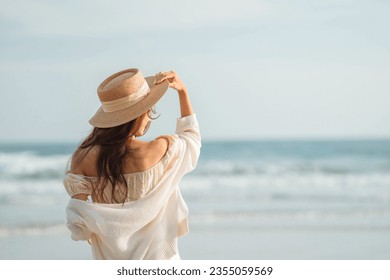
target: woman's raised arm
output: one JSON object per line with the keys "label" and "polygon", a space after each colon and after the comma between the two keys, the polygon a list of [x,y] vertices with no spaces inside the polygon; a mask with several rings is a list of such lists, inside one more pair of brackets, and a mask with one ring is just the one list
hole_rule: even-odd
{"label": "woman's raised arm", "polygon": [[181,116],[182,118],[193,114],[193,111],[187,89],[183,82],[175,71],[169,71],[167,72],[160,72],[155,75],[155,84],[161,83],[163,81],[167,79],[169,83],[169,87],[173,88],[173,89],[177,90],[179,98],[181,112]]}

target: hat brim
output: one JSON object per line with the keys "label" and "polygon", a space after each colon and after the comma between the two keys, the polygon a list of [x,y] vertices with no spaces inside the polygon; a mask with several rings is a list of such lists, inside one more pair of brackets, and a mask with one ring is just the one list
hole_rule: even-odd
{"label": "hat brim", "polygon": [[131,106],[115,112],[104,112],[102,106],[89,121],[92,126],[100,128],[106,128],[118,126],[128,122],[138,117],[147,111],[157,103],[169,88],[169,84],[168,80],[164,80],[162,83],[155,85],[154,82],[154,76],[144,77],[149,86],[150,91],[142,100]]}

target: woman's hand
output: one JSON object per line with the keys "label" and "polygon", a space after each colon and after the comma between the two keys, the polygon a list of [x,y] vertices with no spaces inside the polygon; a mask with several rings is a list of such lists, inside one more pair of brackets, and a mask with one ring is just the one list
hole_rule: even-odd
{"label": "woman's hand", "polygon": [[166,72],[160,72],[155,75],[155,84],[158,84],[167,79],[169,83],[169,87],[173,88],[173,89],[177,90],[179,98],[180,103],[181,115],[183,117],[188,116],[193,114],[192,106],[191,105],[186,87],[178,75],[173,71],[170,71]]}
{"label": "woman's hand", "polygon": [[165,80],[168,80],[169,84],[169,88],[170,87],[178,91],[186,91],[186,87],[178,75],[173,71],[170,71],[166,72],[160,72],[155,75],[155,79],[153,83],[158,84]]}

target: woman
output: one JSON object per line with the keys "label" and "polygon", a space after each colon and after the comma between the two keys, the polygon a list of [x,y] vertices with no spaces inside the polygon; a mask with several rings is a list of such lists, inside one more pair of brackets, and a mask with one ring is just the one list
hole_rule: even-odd
{"label": "woman", "polygon": [[[180,259],[177,239],[188,232],[188,209],[181,195],[178,184],[184,175],[195,168],[199,156],[201,143],[198,124],[190,102],[187,90],[183,82],[175,72],[161,72],[153,76],[144,78],[139,69],[127,69],[114,74],[103,81],[97,90],[102,106],[88,122],[95,127],[74,153],[64,181],[64,186],[71,198],[67,207],[67,226],[71,231],[73,240],[87,240],[91,245],[93,257],[97,259]],[[140,141],[138,137],[144,135],[148,128],[152,119],[153,107],[169,88],[176,89],[180,102],[181,118],[177,120],[176,134],[161,136],[150,142]]]}

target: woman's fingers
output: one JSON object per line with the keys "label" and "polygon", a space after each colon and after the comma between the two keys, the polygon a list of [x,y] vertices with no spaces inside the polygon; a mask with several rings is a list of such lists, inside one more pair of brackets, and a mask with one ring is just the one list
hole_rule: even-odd
{"label": "woman's fingers", "polygon": [[160,83],[166,79],[168,79],[170,83],[174,81],[176,77],[176,73],[173,71],[169,71],[167,72],[160,72],[155,75],[155,84],[156,84]]}
{"label": "woman's fingers", "polygon": [[179,90],[183,90],[185,87],[185,86],[180,78],[176,73],[175,71],[168,71],[166,72],[160,72],[156,74],[154,80],[154,84],[158,84],[164,81],[164,80],[168,80],[169,84],[169,87],[179,91]]}

